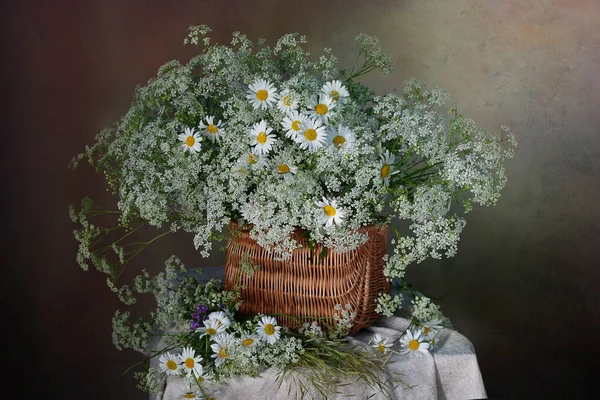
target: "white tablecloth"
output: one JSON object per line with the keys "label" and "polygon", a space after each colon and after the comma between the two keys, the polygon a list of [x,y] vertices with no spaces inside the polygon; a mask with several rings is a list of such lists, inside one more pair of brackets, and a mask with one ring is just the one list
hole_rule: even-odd
{"label": "white tablecloth", "polygon": [[[487,399],[486,393],[473,345],[466,337],[453,330],[443,329],[440,334],[437,350],[418,358],[395,354],[390,357],[387,365],[392,371],[402,374],[402,379],[413,388],[408,388],[401,384],[393,391],[394,399],[413,399],[426,400],[443,399],[454,400]],[[240,377],[231,381],[226,385],[207,386],[209,393],[216,399],[246,400],[263,399],[275,400],[288,398],[288,381],[279,387],[275,379],[277,372],[271,369],[264,372],[260,378]],[[353,339],[366,344],[376,332],[395,340],[408,325],[408,320],[398,317],[384,317],[370,327],[366,328],[354,335]],[[180,400],[189,388],[180,377],[169,377],[165,380],[164,393],[151,396],[151,400]],[[375,393],[366,385],[355,382],[338,389],[345,394],[335,398],[338,399],[346,398],[382,400],[387,398],[381,393]],[[316,391],[304,399],[322,399]],[[153,365],[156,366],[157,361],[155,356]]]}

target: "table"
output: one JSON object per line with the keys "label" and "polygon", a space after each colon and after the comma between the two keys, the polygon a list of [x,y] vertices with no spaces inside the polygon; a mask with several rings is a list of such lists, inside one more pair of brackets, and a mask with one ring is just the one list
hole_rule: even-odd
{"label": "table", "polygon": [[[414,387],[409,389],[402,385],[394,390],[394,399],[427,400],[442,399],[453,400],[488,399],[473,345],[466,337],[454,330],[442,329],[439,338],[439,347],[433,352],[418,358],[409,358],[403,355],[393,354],[387,363],[390,370],[401,373],[403,380]],[[219,400],[287,399],[288,387],[286,381],[280,388],[275,381],[276,372],[273,368],[263,372],[261,378],[240,377],[230,381],[227,385],[209,386],[210,394]],[[354,335],[351,339],[366,344],[373,335],[379,333],[395,340],[408,325],[408,320],[400,317],[381,317],[376,323]],[[187,389],[182,378],[169,376],[164,383],[164,393],[151,396],[151,400],[181,400]],[[345,395],[336,397],[336,399],[348,399],[352,394],[354,399],[365,399],[382,400],[387,398],[380,393],[372,393],[369,387],[354,382],[343,388]],[[315,390],[314,396],[304,397],[310,399],[322,399]]]}

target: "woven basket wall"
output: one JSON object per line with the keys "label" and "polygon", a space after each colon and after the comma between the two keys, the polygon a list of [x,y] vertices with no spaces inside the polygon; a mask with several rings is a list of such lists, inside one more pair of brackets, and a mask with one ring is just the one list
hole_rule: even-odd
{"label": "woven basket wall", "polygon": [[[301,236],[294,237],[304,246],[295,250],[290,259],[283,261],[276,260],[250,237],[248,232],[240,231],[238,225],[232,224],[227,245],[225,272],[225,288],[229,290],[237,286],[241,287],[241,296],[243,300],[240,312],[246,315],[254,315],[258,313],[273,314],[282,314],[293,317],[275,316],[279,324],[295,329],[300,327],[305,322],[312,322],[315,317],[320,318],[325,317],[325,324],[334,324],[333,317],[335,304],[350,305],[357,314],[350,334],[354,334],[361,329],[371,325],[380,317],[375,311],[378,293],[390,293],[390,285],[383,273],[383,257],[386,253],[388,226],[371,226],[360,229],[368,234],[368,241],[356,250],[338,254],[329,249],[323,259],[319,260],[321,246],[317,245],[313,253]],[[243,256],[251,258],[253,264],[261,267],[250,276],[240,270],[239,263]],[[312,253],[317,255],[311,260]]]}

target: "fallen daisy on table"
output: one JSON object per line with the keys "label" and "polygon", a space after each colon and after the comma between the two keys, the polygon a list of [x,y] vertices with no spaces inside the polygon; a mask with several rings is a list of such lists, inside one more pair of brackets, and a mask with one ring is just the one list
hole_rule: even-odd
{"label": "fallen daisy on table", "polygon": [[425,322],[422,323],[423,330],[423,334],[427,336],[425,337],[431,338],[436,336],[443,327],[440,319],[433,319],[433,320]]}
{"label": "fallen daisy on table", "polygon": [[381,353],[381,354],[385,354],[389,349],[392,345],[393,344],[389,342],[389,338],[385,337],[383,337],[378,333],[376,333],[371,340],[371,346],[377,349],[377,351]]}
{"label": "fallen daisy on table", "polygon": [[212,375],[203,370],[202,374],[196,376],[196,375],[189,377],[191,376],[186,376],[186,377],[190,383],[190,387],[197,387],[197,385],[205,385],[210,382],[212,381]]}
{"label": "fallen daisy on table", "polygon": [[194,389],[191,390],[187,392],[183,395],[183,399],[202,399],[203,397],[199,391]]}
{"label": "fallen daisy on table", "polygon": [[425,336],[423,335],[421,330],[412,330],[408,329],[405,334],[400,338],[401,347],[400,354],[412,356],[421,356],[429,351],[430,344],[426,340]]}

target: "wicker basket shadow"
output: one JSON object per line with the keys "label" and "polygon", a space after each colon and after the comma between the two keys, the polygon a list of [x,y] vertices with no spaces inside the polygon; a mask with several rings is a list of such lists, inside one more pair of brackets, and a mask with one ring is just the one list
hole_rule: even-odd
{"label": "wicker basket shadow", "polygon": [[[242,314],[249,316],[261,313],[274,315],[279,324],[294,329],[301,327],[304,322],[316,321],[329,325],[334,324],[335,306],[350,304],[356,315],[350,333],[351,335],[372,324],[381,316],[375,312],[378,293],[390,293],[390,283],[383,274],[384,256],[386,252],[388,225],[376,225],[364,227],[360,231],[368,234],[368,240],[356,250],[340,253],[327,249],[323,257],[319,257],[322,247],[318,244],[311,249],[303,235],[294,235],[301,247],[295,250],[290,258],[284,261],[274,259],[272,255],[251,238],[248,231],[243,230],[236,224],[230,224],[228,236],[225,269],[225,288],[230,290],[238,287],[243,301],[240,310]],[[241,260],[260,267],[250,275],[243,271],[240,265]]]}

